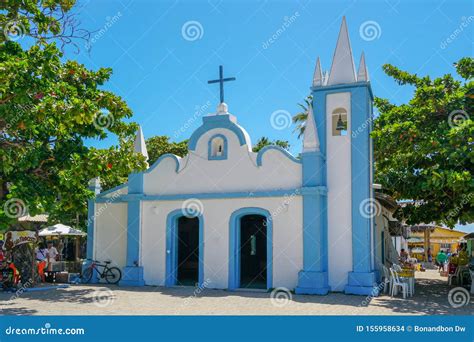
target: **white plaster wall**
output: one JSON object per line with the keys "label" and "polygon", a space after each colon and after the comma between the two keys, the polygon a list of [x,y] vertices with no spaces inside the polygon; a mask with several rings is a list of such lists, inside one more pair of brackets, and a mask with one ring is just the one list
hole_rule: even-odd
{"label": "white plaster wall", "polygon": [[[240,146],[239,141],[235,133],[227,129],[218,128],[207,131],[199,140],[195,151],[190,151],[188,155],[180,160],[180,169],[176,174],[176,164],[173,158],[167,158],[160,162],[150,173],[146,173],[144,179],[145,194],[179,194],[246,191],[254,192],[258,191],[296,188],[301,186],[302,178],[302,166],[286,157],[282,152],[275,150],[268,150],[263,156],[263,165],[258,167],[256,161],[257,154],[250,151],[247,145]],[[208,141],[214,134],[223,134],[228,140],[228,160],[208,160]]]}
{"label": "white plaster wall", "polygon": [[95,203],[95,209],[96,219],[94,237],[94,258],[100,261],[111,260],[114,266],[123,267],[126,265],[127,233],[127,203]]}
{"label": "white plaster wall", "polygon": [[[326,100],[326,111],[327,125],[326,129],[327,139],[327,169],[328,205],[328,271],[329,284],[332,291],[343,291],[347,281],[347,275],[352,269],[352,222],[351,215],[352,209],[351,202],[351,137],[349,132],[351,131],[351,101],[349,91],[344,93],[328,94]],[[340,107],[345,108],[347,112],[348,122],[348,135],[344,136],[332,136],[332,114],[333,110]]]}
{"label": "white plaster wall", "polygon": [[[229,241],[230,217],[234,211],[244,207],[258,207],[268,210],[273,216],[273,287],[283,286],[292,289],[297,285],[298,272],[302,269],[303,259],[302,220],[302,197],[296,197],[260,198],[251,198],[202,200],[204,228],[204,279],[210,288],[228,288]],[[181,208],[183,201],[147,201],[143,203],[142,240],[142,263],[144,267],[144,277],[146,285],[164,285],[166,270],[166,223],[168,214],[172,211]]]}

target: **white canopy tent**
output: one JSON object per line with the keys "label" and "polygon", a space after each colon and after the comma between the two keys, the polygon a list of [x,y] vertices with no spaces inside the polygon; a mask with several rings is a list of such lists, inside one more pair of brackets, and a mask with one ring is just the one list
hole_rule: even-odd
{"label": "white canopy tent", "polygon": [[39,231],[39,236],[45,237],[48,236],[86,236],[87,234],[79,230],[69,226],[60,223],[55,225],[47,227]]}
{"label": "white canopy tent", "polygon": [[76,261],[79,260],[80,254],[80,241],[81,237],[85,237],[87,234],[79,230],[69,226],[60,223],[52,226],[47,227],[39,231],[38,236],[48,238],[56,237],[60,237],[58,238],[65,237],[71,239],[71,238],[75,240],[75,249],[74,253]]}

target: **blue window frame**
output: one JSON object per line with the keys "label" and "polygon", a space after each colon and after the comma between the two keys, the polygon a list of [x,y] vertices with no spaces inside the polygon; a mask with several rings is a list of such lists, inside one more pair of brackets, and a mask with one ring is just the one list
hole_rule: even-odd
{"label": "blue window frame", "polygon": [[227,151],[228,146],[227,139],[224,135],[220,134],[216,134],[209,139],[208,146],[208,159],[211,160],[223,160],[227,159],[228,152]]}

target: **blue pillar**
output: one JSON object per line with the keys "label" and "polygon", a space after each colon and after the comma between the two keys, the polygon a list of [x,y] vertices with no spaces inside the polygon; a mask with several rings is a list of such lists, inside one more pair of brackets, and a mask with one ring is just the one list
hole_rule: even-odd
{"label": "blue pillar", "polygon": [[370,295],[378,295],[376,279],[372,261],[373,256],[372,231],[374,215],[367,215],[361,208],[361,204],[371,201],[375,201],[373,195],[371,173],[372,166],[370,157],[372,153],[370,141],[370,137],[372,121],[372,94],[370,89],[370,85],[368,83],[351,89],[352,110],[351,115],[352,122],[351,125],[353,132],[357,129],[357,133],[351,134],[352,173],[352,236],[353,270],[348,273],[348,284],[345,288],[345,292],[349,294]]}
{"label": "blue pillar", "polygon": [[[86,258],[89,259],[85,261],[83,265],[83,270],[90,266],[91,261],[94,257],[94,242],[95,220],[96,216],[95,211],[95,198],[93,198],[88,200],[88,210],[87,231]],[[93,191],[95,196],[99,195],[101,190],[100,182],[99,178],[95,178],[90,181],[88,186],[89,190]],[[92,277],[91,282],[94,283],[98,282],[97,274],[94,272]]]}
{"label": "blue pillar", "polygon": [[295,291],[298,294],[313,294],[324,295],[329,292],[327,268],[327,214],[326,205],[327,199],[326,188],[324,185],[325,167],[325,159],[320,151],[302,152],[303,172],[303,186],[302,190],[303,202],[303,270],[298,273],[298,285]]}
{"label": "blue pillar", "polygon": [[144,286],[143,271],[140,259],[140,239],[141,217],[141,201],[139,196],[143,194],[143,173],[133,173],[129,175],[128,184],[128,195],[136,195],[136,198],[131,198],[128,202],[127,229],[127,250],[126,265],[123,270],[122,279],[119,284],[123,286]]}

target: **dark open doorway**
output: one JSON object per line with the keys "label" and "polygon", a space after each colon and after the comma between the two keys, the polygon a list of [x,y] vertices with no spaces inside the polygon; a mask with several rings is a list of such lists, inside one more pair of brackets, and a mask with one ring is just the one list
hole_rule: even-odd
{"label": "dark open doorway", "polygon": [[199,280],[199,221],[198,217],[190,218],[182,216],[178,220],[178,226],[177,243],[178,247],[177,250],[178,254],[177,259],[177,285],[190,285],[194,286]]}
{"label": "dark open doorway", "polygon": [[261,215],[245,215],[240,220],[240,288],[254,288],[267,289],[267,232],[266,217]]}

